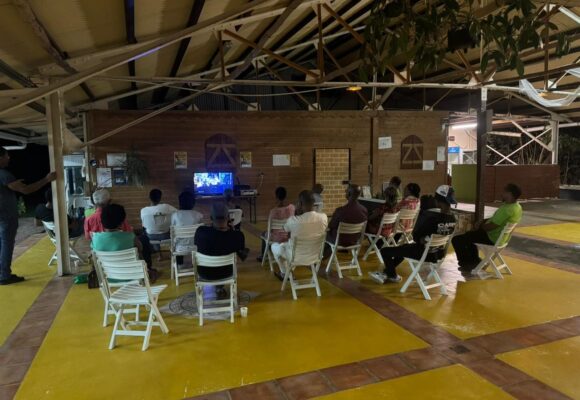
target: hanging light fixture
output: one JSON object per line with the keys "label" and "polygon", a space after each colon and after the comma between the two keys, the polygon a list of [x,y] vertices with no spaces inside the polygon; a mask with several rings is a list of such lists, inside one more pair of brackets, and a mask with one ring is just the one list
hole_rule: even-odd
{"label": "hanging light fixture", "polygon": [[362,90],[362,87],[358,85],[352,85],[348,87],[347,86],[346,90],[352,92],[356,92]]}

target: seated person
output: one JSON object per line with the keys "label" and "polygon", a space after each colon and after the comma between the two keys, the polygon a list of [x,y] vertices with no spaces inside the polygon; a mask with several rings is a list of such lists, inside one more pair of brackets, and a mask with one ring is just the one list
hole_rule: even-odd
{"label": "seated person", "polygon": [[312,192],[314,197],[315,211],[322,212],[324,207],[322,194],[324,190],[324,186],[320,183],[316,183],[312,188]]}
{"label": "seated person", "polygon": [[[276,187],[275,192],[276,204],[275,208],[271,209],[269,215],[269,220],[273,219],[280,220],[286,220],[295,215],[295,206],[286,202],[287,192],[286,188],[282,187]],[[283,230],[278,229],[270,231],[270,243],[282,243],[288,241],[289,236],[287,232]],[[260,255],[257,259],[258,263],[262,261],[262,257],[265,251],[265,241],[262,239],[262,247]],[[267,232],[263,232],[261,237],[266,237]]]}
{"label": "seated person", "polygon": [[[388,186],[384,191],[385,203],[373,210],[368,217],[368,223],[366,228],[366,232],[372,234],[376,234],[382,222],[383,214],[392,214],[398,212],[397,201],[397,190],[393,187]],[[388,237],[392,232],[394,228],[394,223],[383,226],[381,233],[384,237]]]}
{"label": "seated person", "polygon": [[[105,231],[101,217],[103,208],[109,205],[111,202],[110,194],[108,190],[104,189],[99,189],[93,193],[92,200],[96,207],[96,211],[89,217],[85,219],[84,228],[85,238],[90,241],[94,234]],[[140,234],[136,236],[141,244],[141,249],[143,260],[146,262],[149,269],[153,271],[152,259],[151,255],[152,251],[149,241],[146,235]],[[134,231],[126,218],[122,221],[120,229],[124,232],[134,233]]]}
{"label": "seated person", "polygon": [[[241,209],[240,205],[235,202],[234,193],[232,189],[225,189],[224,191],[224,195],[225,203],[229,211],[230,210],[241,210]],[[233,226],[233,229],[237,230],[241,230],[241,222]]]}
{"label": "seated person", "polygon": [[[335,241],[340,222],[352,224],[358,224],[367,221],[367,216],[368,212],[366,208],[360,204],[358,200],[363,189],[359,186],[354,184],[349,184],[346,191],[346,197],[348,201],[345,205],[337,208],[334,212],[328,226],[327,241],[334,243]],[[350,246],[356,244],[361,234],[341,234],[339,246]],[[329,248],[325,251],[328,252]]]}
{"label": "seated person", "polygon": [[[52,203],[52,190],[50,187],[45,193],[45,203],[39,204],[35,209],[35,218],[40,221],[47,222],[54,222],[54,209]],[[67,214],[68,224],[68,230],[70,238],[77,238],[83,234],[83,224],[82,220],[73,219]]]}
{"label": "seated person", "polygon": [[[244,235],[241,231],[231,230],[228,224],[229,220],[228,209],[223,202],[212,203],[211,214],[212,225],[199,227],[196,232],[194,243],[197,248],[197,252],[209,256],[217,256],[228,255],[235,252],[243,262],[246,258],[249,250],[245,247],[245,239]],[[209,280],[219,280],[231,277],[233,272],[232,266],[216,267],[208,267],[201,265],[197,265],[197,273],[202,279]],[[225,295],[225,291],[223,287],[216,288],[218,297]]]}
{"label": "seated person", "polygon": [[[386,282],[400,282],[401,278],[396,272],[396,267],[407,257],[417,259],[421,257],[425,249],[425,245],[427,238],[433,234],[444,235],[449,235],[453,233],[456,224],[456,220],[452,213],[450,207],[454,201],[454,192],[453,188],[447,185],[440,185],[436,191],[435,198],[439,210],[433,210],[425,211],[416,222],[413,232],[414,243],[401,245],[396,247],[383,247],[381,250],[381,255],[385,263],[385,267],[384,272],[369,272],[370,278],[382,284]],[[433,260],[443,258],[447,249],[441,249],[430,257]]]}
{"label": "seated person", "polygon": [[401,178],[397,176],[393,176],[389,182],[388,186],[386,187],[392,187],[396,189],[397,193],[397,203],[401,202],[403,198],[400,187],[402,182]]}
{"label": "seated person", "polygon": [[304,190],[299,194],[298,207],[295,216],[290,217],[284,227],[284,230],[290,234],[290,241],[282,243],[272,243],[272,252],[280,268],[281,273],[275,273],[279,279],[283,280],[287,266],[287,262],[292,259],[292,238],[299,238],[303,239],[316,238],[325,234],[328,224],[328,220],[327,215],[314,210],[314,196],[312,191]]}
{"label": "seated person", "polygon": [[[420,203],[420,186],[415,183],[410,183],[405,186],[404,192],[404,198],[399,202],[398,207],[399,211],[402,210],[415,210],[419,207]],[[410,220],[401,221],[401,228],[407,230],[411,228],[413,222]],[[400,234],[396,234],[396,240],[398,241]]]}
{"label": "seated person", "polygon": [[[172,214],[171,221],[171,226],[181,227],[198,225],[202,223],[203,219],[203,214],[195,210],[194,211],[195,201],[195,196],[189,191],[184,191],[179,196],[179,210]],[[194,241],[186,238],[181,238],[176,241],[175,245],[177,251],[186,251],[194,248]],[[177,256],[177,262],[179,265],[183,264],[183,256]]]}
{"label": "seated person", "polygon": [[[172,205],[161,203],[162,193],[160,189],[152,189],[149,195],[151,205],[142,209],[140,213],[142,224],[146,234],[150,240],[166,240],[170,238],[170,227],[172,214],[177,211]],[[156,223],[156,217],[161,215],[167,217],[160,223]]]}
{"label": "seated person", "polygon": [[469,272],[475,268],[481,261],[475,243],[490,245],[495,244],[507,223],[519,223],[522,217],[522,207],[517,201],[521,194],[521,190],[517,185],[510,183],[504,189],[502,196],[503,203],[490,218],[477,225],[475,230],[454,237],[452,241],[457,257],[460,271],[465,272]]}

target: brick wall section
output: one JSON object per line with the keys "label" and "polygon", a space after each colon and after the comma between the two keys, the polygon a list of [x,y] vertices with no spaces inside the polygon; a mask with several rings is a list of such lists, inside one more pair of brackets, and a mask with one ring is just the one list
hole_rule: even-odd
{"label": "brick wall section", "polygon": [[[394,174],[400,175],[404,182],[415,181],[427,191],[433,191],[436,186],[444,182],[444,165],[438,166],[437,171],[399,170],[400,150],[397,146],[404,137],[412,133],[422,138],[425,144],[424,154],[433,160],[437,145],[446,145],[445,138],[441,133],[441,122],[448,114],[439,112],[415,112],[395,111],[365,112],[359,111],[287,112],[201,112],[174,111],[164,113],[104,140],[90,149],[90,157],[99,160],[106,160],[106,153],[128,151],[133,145],[148,165],[151,176],[144,188],[130,187],[113,187],[111,191],[115,200],[126,206],[130,223],[139,224],[139,210],[148,203],[147,194],[152,187],[159,187],[164,193],[165,201],[176,205],[179,191],[192,185],[193,171],[205,171],[204,141],[212,135],[219,133],[227,134],[236,140],[239,151],[252,151],[253,168],[237,169],[236,174],[242,183],[256,187],[259,181],[258,174],[263,173],[264,177],[258,200],[258,217],[264,220],[274,204],[274,188],[283,184],[288,190],[289,200],[295,201],[300,190],[311,188],[314,182],[314,149],[350,148],[351,158],[351,180],[362,185],[370,184],[369,165],[375,158],[374,181],[388,180]],[[95,111],[88,114],[88,136],[93,138],[143,116],[143,111]],[[301,164],[296,167],[272,167],[272,154],[299,154]],[[188,170],[174,170],[173,151],[186,151],[188,156]],[[393,137],[393,150],[377,150],[377,136],[385,134]],[[199,209],[207,215],[208,202],[199,201]],[[378,128],[373,132],[373,120],[377,121]]]}
{"label": "brick wall section", "polygon": [[323,197],[324,203],[324,212],[330,214],[339,206],[343,205],[345,201],[345,186],[341,183],[345,180],[349,180],[350,170],[349,159],[350,161],[350,152],[348,148],[345,149],[315,149],[315,181],[322,184],[324,187]]}

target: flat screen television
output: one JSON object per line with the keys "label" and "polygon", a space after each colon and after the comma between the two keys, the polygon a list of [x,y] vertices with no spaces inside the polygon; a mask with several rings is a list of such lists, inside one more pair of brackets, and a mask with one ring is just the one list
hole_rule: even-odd
{"label": "flat screen television", "polygon": [[226,189],[233,189],[233,172],[196,172],[194,175],[194,182],[196,194],[204,196],[213,195],[222,195]]}

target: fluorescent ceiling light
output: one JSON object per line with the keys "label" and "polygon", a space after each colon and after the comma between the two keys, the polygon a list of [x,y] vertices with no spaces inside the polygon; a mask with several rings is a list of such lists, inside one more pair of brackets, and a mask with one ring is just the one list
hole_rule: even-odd
{"label": "fluorescent ceiling light", "polygon": [[475,123],[469,123],[453,125],[452,124],[451,129],[466,129],[475,128],[477,127],[477,123],[473,122]]}

